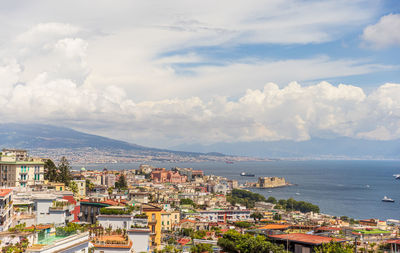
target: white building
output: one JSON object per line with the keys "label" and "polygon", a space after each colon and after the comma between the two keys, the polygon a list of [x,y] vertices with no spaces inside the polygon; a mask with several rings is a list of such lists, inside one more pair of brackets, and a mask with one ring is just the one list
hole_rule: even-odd
{"label": "white building", "polygon": [[237,221],[241,221],[250,220],[250,211],[248,210],[208,210],[206,211],[199,211],[199,215],[202,220],[212,222],[220,222]]}
{"label": "white building", "polygon": [[57,199],[56,195],[48,194],[40,194],[33,196],[34,207],[34,211],[36,212],[36,224],[53,224],[56,226],[65,226],[67,222],[72,222],[74,218],[73,214],[71,213],[74,209],[74,205],[70,204],[67,200],[61,199]]}
{"label": "white building", "polygon": [[46,245],[40,244],[36,244],[28,248],[26,252],[35,253],[52,253],[56,252],[61,253],[89,253],[89,248],[91,245],[90,243],[89,232],[82,233],[76,234],[54,241],[50,244]]}
{"label": "white building", "polygon": [[0,189],[0,231],[7,231],[10,227],[13,221],[13,190],[11,189]]}
{"label": "white building", "polygon": [[[135,218],[134,215],[130,214],[100,214],[96,217],[99,224],[101,227],[106,228],[112,227],[112,230],[121,229],[125,229],[127,230],[132,228],[143,227],[148,227],[148,222],[146,218]],[[115,207],[111,208],[109,209],[115,209]]]}
{"label": "white building", "polygon": [[134,252],[149,252],[149,241],[150,229],[148,228],[132,228],[127,231],[129,239],[133,242],[133,246]]}

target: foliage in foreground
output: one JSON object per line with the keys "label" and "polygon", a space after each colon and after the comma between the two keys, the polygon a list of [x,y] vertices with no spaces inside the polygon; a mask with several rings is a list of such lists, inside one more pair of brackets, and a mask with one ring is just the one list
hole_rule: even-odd
{"label": "foliage in foreground", "polygon": [[271,252],[277,253],[281,253],[285,252],[283,245],[277,245],[267,241],[265,237],[260,235],[255,236],[248,234],[243,235],[238,232],[234,230],[230,230],[222,236],[218,241],[218,245],[226,252],[233,253],[267,253]]}
{"label": "foliage in foreground", "polygon": [[210,244],[197,244],[199,245],[194,245],[191,247],[190,252],[195,253],[212,252],[213,252],[212,247],[212,245]]}
{"label": "foliage in foreground", "polygon": [[331,241],[329,244],[324,244],[319,247],[316,247],[315,250],[316,253],[352,253],[354,250],[354,246],[352,245],[343,245],[343,244]]}

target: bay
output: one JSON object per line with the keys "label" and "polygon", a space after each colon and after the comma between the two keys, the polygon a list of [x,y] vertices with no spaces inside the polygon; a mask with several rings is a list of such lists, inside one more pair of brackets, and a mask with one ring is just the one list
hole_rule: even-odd
{"label": "bay", "polygon": [[[352,160],[340,161],[328,161],[324,160],[310,161],[293,161],[279,160],[266,162],[237,162],[230,164],[223,162],[173,163],[148,163],[153,166],[166,168],[179,167],[188,167],[202,170],[207,174],[213,174],[237,180],[241,183],[248,181],[256,181],[258,177],[271,176],[283,177],[295,186],[270,189],[251,189],[267,197],[272,196],[278,199],[285,199],[292,198],[309,202],[318,205],[323,213],[339,216],[348,216],[358,219],[377,218],[385,220],[390,218],[395,219],[400,219],[400,180],[394,179],[393,174],[400,174],[400,161],[356,161]],[[85,165],[86,169],[101,169],[105,167],[109,169],[137,169],[140,164],[135,162],[130,164],[107,164]],[[385,195],[397,201],[394,203],[382,202],[381,200]],[[241,172],[255,174],[255,178],[239,176]],[[77,169],[81,166],[73,166]]]}

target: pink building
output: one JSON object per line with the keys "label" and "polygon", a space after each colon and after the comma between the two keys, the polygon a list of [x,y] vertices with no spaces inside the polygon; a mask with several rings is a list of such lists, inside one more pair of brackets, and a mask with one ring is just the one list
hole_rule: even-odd
{"label": "pink building", "polygon": [[151,175],[153,182],[158,183],[182,183],[186,182],[186,176],[183,176],[178,173],[180,172],[166,171],[165,168],[157,168],[152,171]]}

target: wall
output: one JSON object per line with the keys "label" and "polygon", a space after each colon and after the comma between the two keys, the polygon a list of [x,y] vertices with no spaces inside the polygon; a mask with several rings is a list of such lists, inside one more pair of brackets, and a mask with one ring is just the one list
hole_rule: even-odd
{"label": "wall", "polygon": [[[131,227],[132,223],[132,216],[122,215],[100,215],[98,216],[97,217],[97,221],[99,221],[99,223],[103,228],[107,228],[111,226],[113,230],[115,230],[119,228],[122,229],[128,229]],[[118,216],[120,217],[115,217]]]}
{"label": "wall", "polygon": [[135,251],[136,252],[148,252],[149,250],[149,232],[140,232],[134,231],[136,232],[130,231],[128,231],[128,236],[130,240],[131,240],[133,244],[133,248]]}

